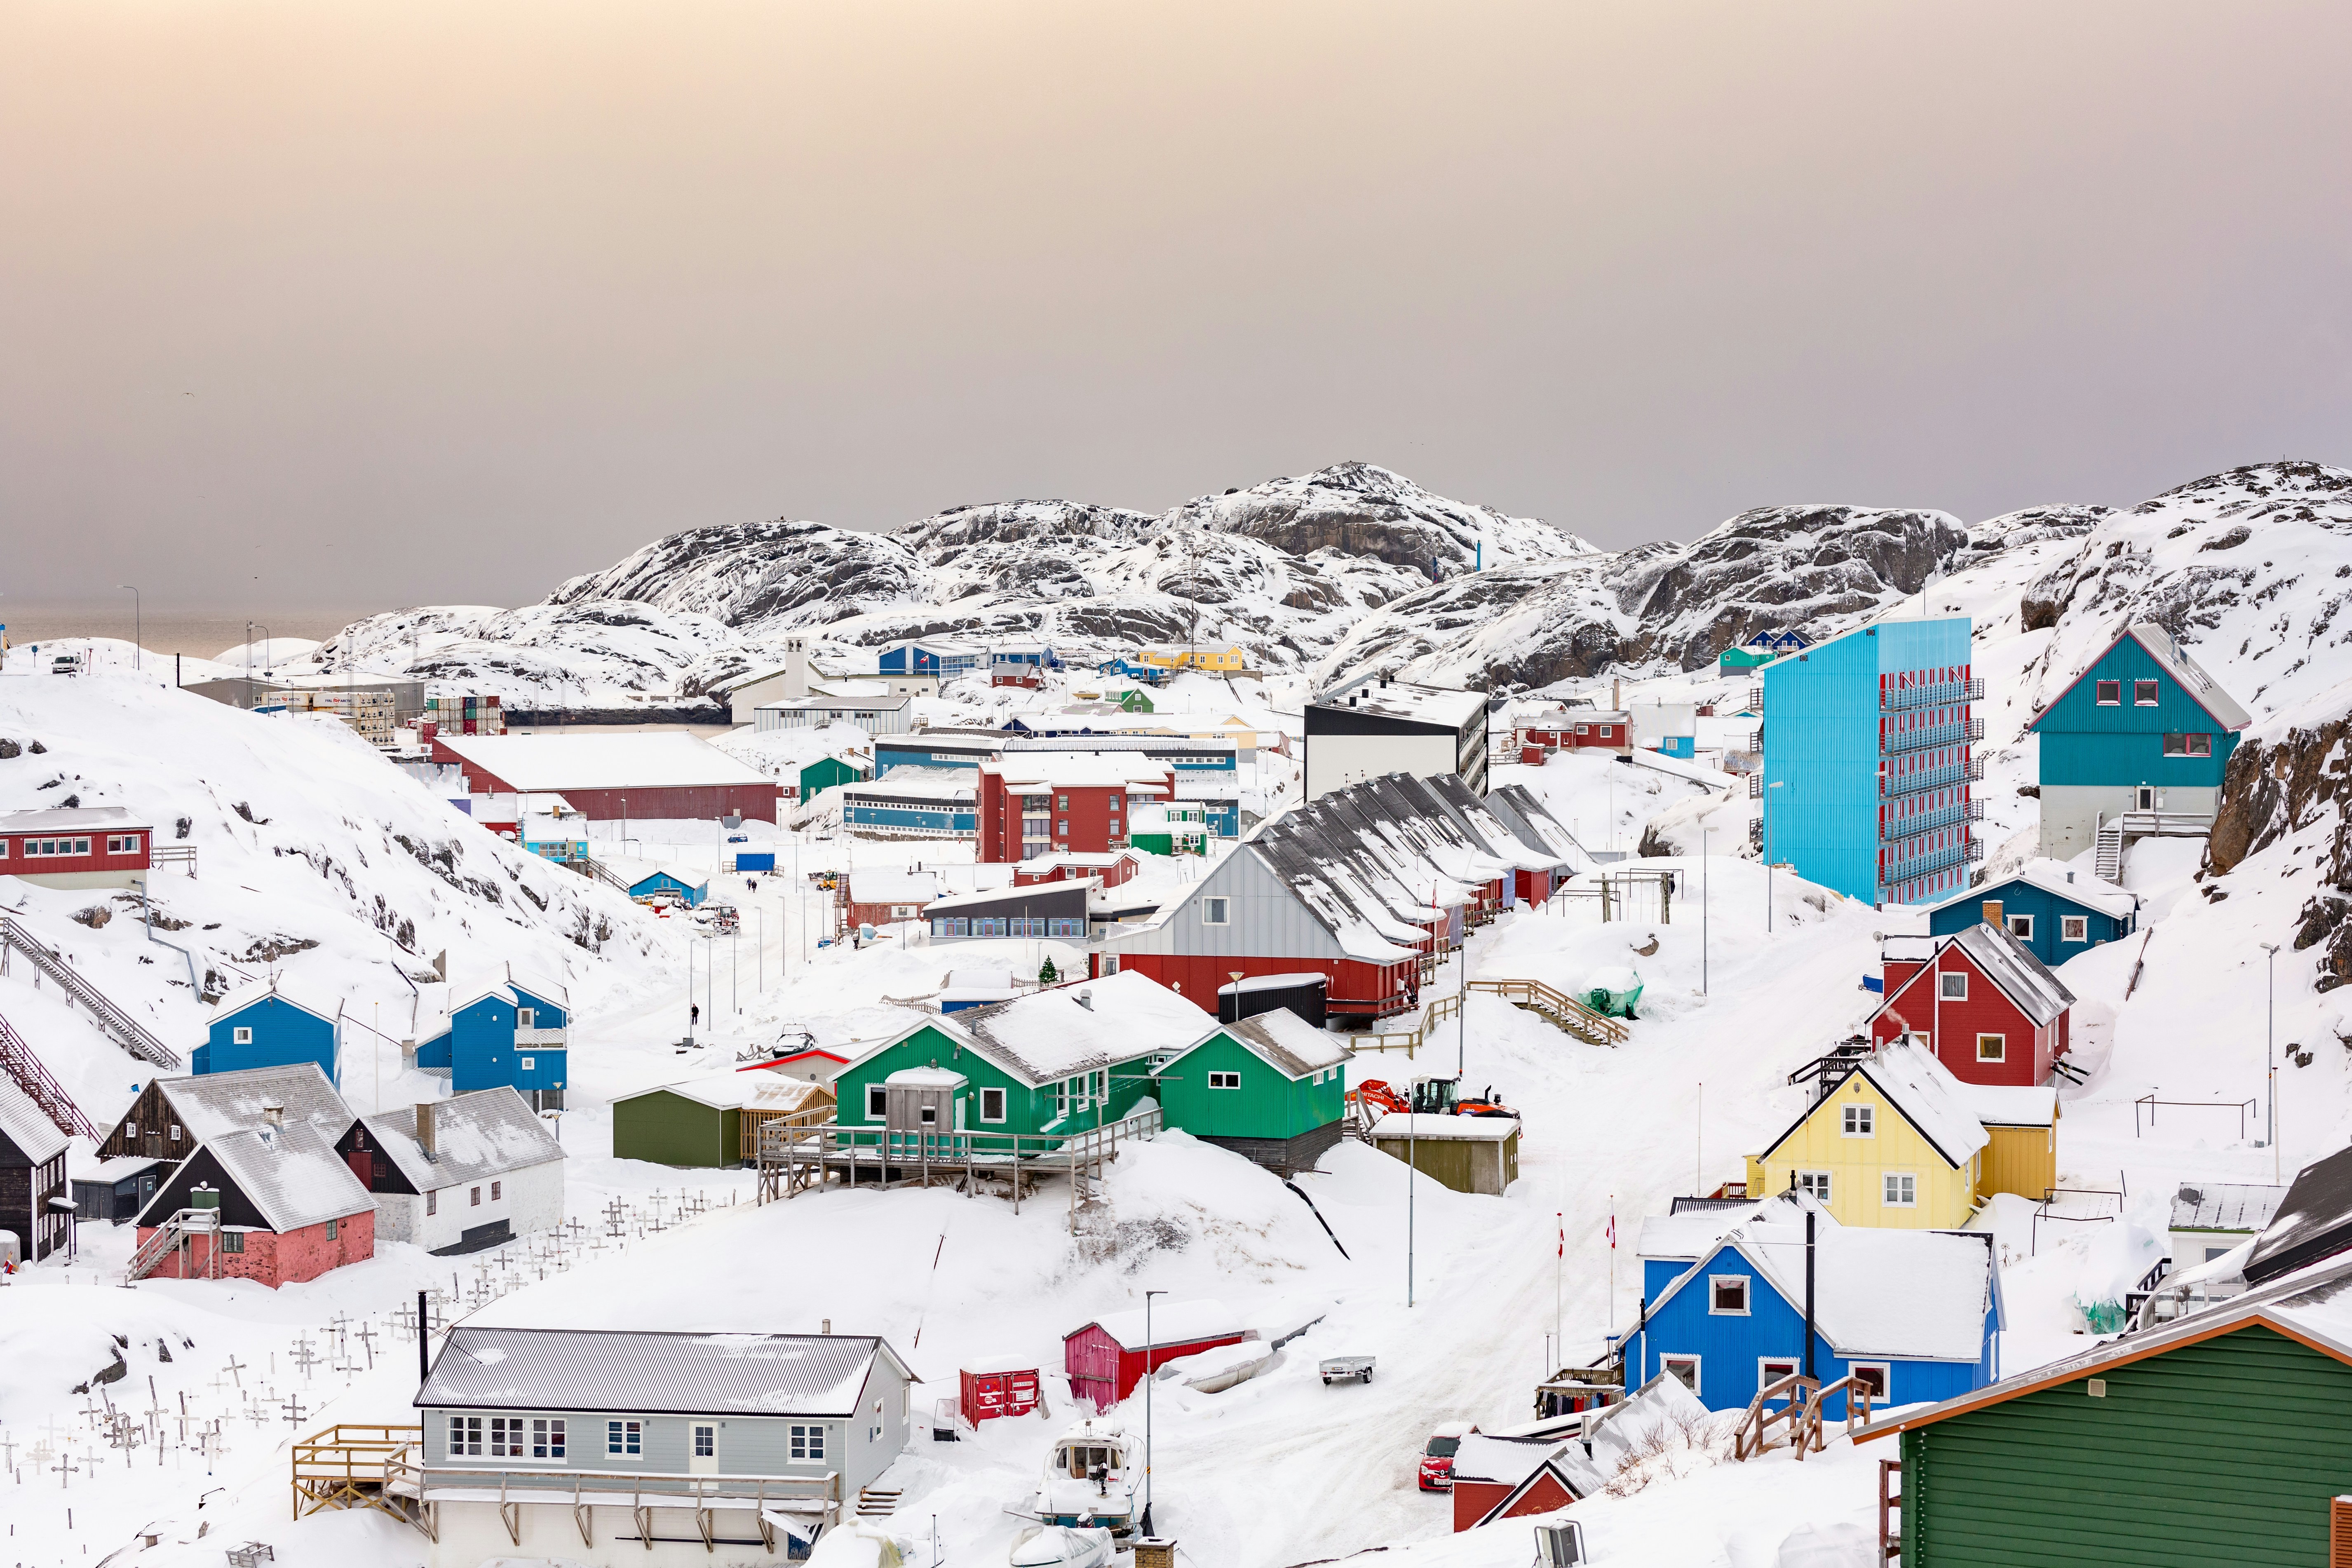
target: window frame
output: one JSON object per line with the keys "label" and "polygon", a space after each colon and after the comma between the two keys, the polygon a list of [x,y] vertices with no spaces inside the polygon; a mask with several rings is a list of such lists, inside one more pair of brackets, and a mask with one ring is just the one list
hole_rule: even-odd
{"label": "window frame", "polygon": [[[1979,1031],[1975,1037],[1975,1060],[1981,1064],[1999,1064],[2006,1061],[2006,1032]],[[1987,1041],[1994,1042],[1996,1048],[1992,1054],[1986,1054]]]}
{"label": "window frame", "polygon": [[[1801,1357],[1780,1355],[1759,1356],[1757,1361],[1758,1370],[1757,1394],[1759,1397],[1766,1389],[1785,1377],[1801,1373],[1803,1364]],[[1796,1403],[1793,1394],[1784,1394],[1778,1396]],[[1771,1371],[1775,1368],[1787,1368],[1776,1377]]]}
{"label": "window frame", "polygon": [[2158,679],[2135,678],[2133,704],[2136,708],[2161,706],[2161,684]]}
{"label": "window frame", "polygon": [[824,1423],[812,1424],[793,1424],[788,1426],[788,1463],[824,1463],[826,1455],[826,1427]]}
{"label": "window frame", "polygon": [[870,1121],[886,1120],[887,1111],[887,1089],[882,1082],[869,1082],[866,1087],[866,1120]]}
{"label": "window frame", "polygon": [[[1708,1279],[1708,1315],[1753,1317],[1752,1278],[1748,1275],[1724,1275],[1709,1274]],[[1737,1307],[1722,1305],[1721,1293],[1727,1289],[1736,1289],[1738,1300]]]}
{"label": "window frame", "polygon": [[2061,926],[2060,940],[2062,943],[2088,942],[2087,916],[2061,916]]}
{"label": "window frame", "polygon": [[1847,1102],[1842,1108],[1842,1137],[1862,1139],[1874,1138],[1875,1105],[1868,1102]]}
{"label": "window frame", "polygon": [[689,1459],[708,1459],[716,1462],[716,1432],[719,1425],[716,1421],[689,1423]]}
{"label": "window frame", "polygon": [[242,1255],[246,1249],[245,1244],[246,1238],[245,1231],[240,1228],[225,1228],[219,1233],[222,1253]]}
{"label": "window frame", "polygon": [[2021,942],[2033,941],[2034,917],[2032,913],[2005,913],[2003,918],[2004,923],[2011,934]]}
{"label": "window frame", "polygon": [[[1882,1207],[1892,1208],[1916,1209],[1918,1205],[1917,1177],[1915,1172],[1882,1171]],[[1908,1196],[1899,1197],[1893,1195],[1899,1190],[1907,1192]],[[1905,1185],[1898,1189],[1897,1183]]]}
{"label": "window frame", "polygon": [[1827,1171],[1799,1171],[1792,1173],[1796,1189],[1812,1196],[1817,1204],[1827,1206],[1832,1201],[1833,1173]]}
{"label": "window frame", "polygon": [[494,1203],[502,1201],[502,1180],[494,1179],[490,1184],[490,1200]]}
{"label": "window frame", "polygon": [[2095,682],[2095,706],[2122,706],[2121,679],[2110,680],[2098,680]]}
{"label": "window frame", "polygon": [[1969,973],[1965,971],[1938,971],[1938,983],[1937,1000],[1966,1003],[1969,999]]}
{"label": "window frame", "polygon": [[453,1415],[447,1417],[448,1424],[445,1438],[446,1454],[451,1458],[480,1458],[484,1453],[482,1433],[483,1418],[478,1415]]}
{"label": "window frame", "polygon": [[642,1418],[612,1418],[607,1421],[607,1457],[631,1460],[642,1459],[645,1422]]}
{"label": "window frame", "polygon": [[238,1045],[249,1045],[253,1043],[253,1028],[248,1026],[232,1026],[232,1043]]}
{"label": "window frame", "polygon": [[1890,1401],[1892,1363],[1884,1361],[1864,1361],[1847,1363],[1848,1374],[1874,1373],[1877,1376],[1877,1387],[1870,1393],[1870,1402],[1874,1407],[1884,1408]]}
{"label": "window frame", "polygon": [[554,1463],[568,1463],[568,1445],[565,1417],[531,1417],[530,1457],[535,1460]]}
{"label": "window frame", "polygon": [[469,1207],[480,1206],[482,1200],[482,1187],[476,1184],[469,1188]]}
{"label": "window frame", "polygon": [[1231,924],[1230,912],[1231,899],[1227,896],[1203,896],[1201,900],[1201,924],[1212,926],[1227,926]]}
{"label": "window frame", "polygon": [[[1007,1120],[1007,1092],[1003,1088],[983,1086],[979,1092],[979,1120],[982,1124],[1003,1123]],[[990,1110],[992,1096],[995,1109],[992,1115]]]}
{"label": "window frame", "polygon": [[1207,1075],[1207,1087],[1213,1090],[1238,1090],[1242,1088],[1241,1076],[1239,1070],[1210,1070]]}
{"label": "window frame", "polygon": [[[1661,1373],[1676,1376],[1696,1395],[1702,1394],[1703,1357],[1697,1354],[1672,1353],[1661,1352],[1659,1355],[1659,1370]],[[1689,1370],[1689,1376],[1685,1379],[1675,1369],[1677,1365],[1686,1365]]]}
{"label": "window frame", "polygon": [[425,1212],[427,1216],[437,1215],[437,1190],[428,1190],[425,1194]]}

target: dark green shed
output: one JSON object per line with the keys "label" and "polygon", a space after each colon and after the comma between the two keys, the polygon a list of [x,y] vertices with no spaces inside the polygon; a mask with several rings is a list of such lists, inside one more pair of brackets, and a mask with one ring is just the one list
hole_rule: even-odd
{"label": "dark green shed", "polygon": [[744,1163],[751,1156],[742,1128],[747,1110],[755,1119],[794,1112],[830,1101],[830,1089],[762,1067],[709,1075],[641,1091],[613,1101],[613,1155],[675,1166],[730,1167]]}
{"label": "dark green shed", "polygon": [[2158,1328],[2134,1333],[2078,1356],[1866,1428],[1857,1442],[1900,1432],[1900,1562],[1907,1568],[2084,1564],[2125,1568],[2210,1562],[2245,1565],[2329,1563],[2336,1498],[2352,1491],[2352,1261],[2341,1261]]}
{"label": "dark green shed", "polygon": [[1319,1155],[1340,1140],[1345,1109],[1344,1065],[1351,1053],[1344,1042],[1282,1008],[1223,1026],[1155,1068],[1153,1080],[1169,1125],[1286,1173],[1312,1167]]}

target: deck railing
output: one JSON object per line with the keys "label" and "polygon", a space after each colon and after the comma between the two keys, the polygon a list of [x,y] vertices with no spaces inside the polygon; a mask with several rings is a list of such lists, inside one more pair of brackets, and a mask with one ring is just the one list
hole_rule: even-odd
{"label": "deck railing", "polygon": [[423,1441],[422,1426],[338,1424],[294,1443],[291,1451],[292,1517],[296,1521],[319,1510],[374,1508],[407,1521],[411,1516],[386,1493],[386,1463]]}
{"label": "deck railing", "polygon": [[[494,1502],[511,1542],[520,1549],[524,1506],[567,1507],[584,1547],[594,1547],[594,1511],[599,1508],[625,1508],[636,1533],[612,1538],[641,1543],[650,1552],[655,1542],[654,1510],[692,1510],[698,1535],[708,1552],[721,1544],[760,1545],[772,1553],[779,1551],[777,1515],[806,1516],[813,1525],[830,1527],[841,1520],[843,1494],[839,1472],[806,1477],[588,1470],[467,1468],[424,1464],[420,1444],[404,1447],[383,1462],[383,1490],[393,1498],[411,1500],[415,1510],[409,1518],[437,1545],[441,1508],[451,1502]],[[749,1513],[759,1538],[734,1540],[719,1537],[717,1515]]]}

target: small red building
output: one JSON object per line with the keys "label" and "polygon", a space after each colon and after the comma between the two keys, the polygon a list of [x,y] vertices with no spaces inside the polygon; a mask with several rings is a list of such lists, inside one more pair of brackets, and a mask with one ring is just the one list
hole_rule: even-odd
{"label": "small red building", "polygon": [[373,1257],[375,1200],[331,1143],[306,1121],[291,1120],[225,1133],[207,1140],[163,1183],[137,1216],[138,1248],[134,1253],[131,1277],[246,1279],[273,1287],[313,1279],[337,1267]]}
{"label": "small red building", "polygon": [[1061,752],[1020,753],[982,763],[976,805],[977,858],[983,863],[1013,863],[1064,852],[1105,853],[1126,847],[1132,805],[1172,798],[1173,767],[1138,752],[1113,752],[1097,754]]}
{"label": "small red building", "polygon": [[1097,853],[1058,852],[1020,862],[1013,874],[1013,887],[1028,887],[1055,882],[1097,879],[1104,889],[1118,887],[1132,879],[1141,869],[1142,855],[1133,849]]}
{"label": "small red building", "polygon": [[844,912],[845,929],[854,933],[862,924],[879,928],[897,922],[920,920],[928,904],[941,894],[937,872],[884,868],[854,871],[841,879],[836,898]]}
{"label": "small red building", "polygon": [[1042,1405],[1040,1369],[1020,1366],[1018,1357],[994,1356],[980,1358],[960,1372],[960,1408],[965,1420],[971,1422],[1031,1414]]}
{"label": "small red building", "polygon": [[1144,1376],[1168,1363],[1248,1338],[1240,1320],[1220,1301],[1199,1301],[1157,1303],[1150,1310],[1149,1326],[1142,1309],[1097,1320],[1065,1336],[1066,1366],[1074,1399],[1091,1403],[1099,1410],[1108,1410],[1129,1395]]}
{"label": "small red building", "polygon": [[1540,764],[1550,753],[1565,750],[1600,749],[1630,755],[1633,746],[1631,714],[1625,711],[1563,709],[1525,719],[1516,726],[1515,743],[1523,763]]}
{"label": "small red building", "polygon": [[2048,1082],[2055,1058],[2070,1048],[2071,991],[2025,945],[2005,929],[1980,922],[1949,937],[1891,937],[1882,952],[1884,1000],[1869,1022],[1870,1037],[1876,1047],[1906,1037],[1923,1045],[1960,1081],[1986,1085],[2036,1086]]}
{"label": "small red building", "polygon": [[1569,1506],[1597,1489],[1601,1479],[1592,1464],[1559,1437],[1517,1437],[1475,1435],[1464,1438],[1453,1462],[1451,1493],[1454,1529],[1458,1532],[1503,1519],[1553,1512]]}
{"label": "small red building", "polygon": [[68,889],[133,886],[145,881],[152,861],[152,826],[121,807],[56,807],[0,816],[0,874],[10,874],[41,885]]}

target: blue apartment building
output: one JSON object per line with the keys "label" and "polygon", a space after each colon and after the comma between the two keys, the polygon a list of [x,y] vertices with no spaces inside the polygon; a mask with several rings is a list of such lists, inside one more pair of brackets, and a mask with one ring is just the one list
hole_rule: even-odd
{"label": "blue apartment building", "polygon": [[878,656],[877,668],[881,676],[929,676],[944,680],[984,668],[988,662],[988,651],[978,647],[948,641],[912,640],[887,647]]}
{"label": "blue apartment building", "polygon": [[1982,770],[1971,749],[1983,726],[1970,712],[1984,686],[1971,675],[1970,620],[1957,618],[1881,621],[1785,657],[1763,669],[1762,772],[1751,777],[1751,792],[1763,800],[1759,846],[1769,862],[1791,866],[1801,877],[1874,904],[1937,902],[1965,887],[1970,864],[1983,854],[1970,826],[1983,812],[1971,789]]}

